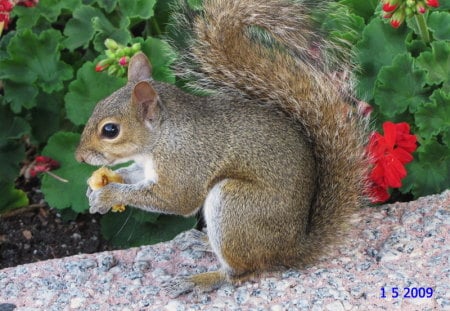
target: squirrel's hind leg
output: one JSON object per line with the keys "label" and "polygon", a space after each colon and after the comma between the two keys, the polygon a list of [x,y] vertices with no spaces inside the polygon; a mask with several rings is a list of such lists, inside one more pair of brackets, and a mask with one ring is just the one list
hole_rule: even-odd
{"label": "squirrel's hind leg", "polygon": [[225,179],[214,185],[208,194],[204,204],[204,213],[210,245],[220,262],[222,267],[219,271],[212,271],[191,276],[173,279],[166,284],[165,288],[170,297],[174,297],[191,291],[202,292],[213,290],[225,283],[238,283],[247,279],[260,271],[272,268],[280,262],[280,254],[289,255],[289,250],[294,248],[295,237],[287,233],[293,231],[292,226],[298,226],[294,217],[290,219],[284,219],[280,227],[278,214],[286,210],[288,202],[281,200],[277,207],[272,206],[274,193],[269,189],[261,187],[254,182],[234,179]]}
{"label": "squirrel's hind leg", "polygon": [[186,277],[178,277],[171,280],[162,285],[165,291],[171,298],[175,298],[181,295],[192,291],[199,292],[206,292],[214,290],[218,288],[222,285],[227,282],[227,277],[225,272],[221,270],[217,270],[219,271],[214,271],[202,273]]}

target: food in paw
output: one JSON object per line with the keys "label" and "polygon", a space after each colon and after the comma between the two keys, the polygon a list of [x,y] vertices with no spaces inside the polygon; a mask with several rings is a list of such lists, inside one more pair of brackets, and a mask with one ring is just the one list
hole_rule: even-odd
{"label": "food in paw", "polygon": [[[97,190],[105,186],[109,183],[113,182],[118,183],[123,183],[124,181],[122,177],[117,173],[106,167],[102,167],[95,171],[88,180],[88,184],[92,190]],[[125,205],[114,205],[110,211],[117,212],[121,212],[125,211]]]}

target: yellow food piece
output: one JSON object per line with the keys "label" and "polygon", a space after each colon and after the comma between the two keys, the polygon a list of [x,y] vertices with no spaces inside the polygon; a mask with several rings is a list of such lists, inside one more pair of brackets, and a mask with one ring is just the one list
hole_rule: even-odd
{"label": "yellow food piece", "polygon": [[[119,183],[124,183],[123,178],[118,174],[110,169],[106,167],[102,167],[95,171],[88,180],[88,184],[92,190],[97,190],[112,182]],[[121,212],[125,211],[125,205],[116,205],[112,207],[111,212]]]}

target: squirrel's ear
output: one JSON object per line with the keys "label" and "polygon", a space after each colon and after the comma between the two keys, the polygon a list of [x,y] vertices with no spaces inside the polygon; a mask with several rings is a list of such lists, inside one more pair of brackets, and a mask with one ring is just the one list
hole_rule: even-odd
{"label": "squirrel's ear", "polygon": [[131,58],[128,68],[128,81],[131,82],[137,82],[150,79],[151,77],[151,72],[152,70],[151,65],[147,57],[144,53],[140,52],[136,54]]}
{"label": "squirrel's ear", "polygon": [[158,94],[149,82],[145,81],[141,81],[134,87],[132,95],[132,103],[136,106],[138,113],[138,117],[145,121],[149,121],[153,120],[157,117],[159,109],[157,104],[158,98]]}

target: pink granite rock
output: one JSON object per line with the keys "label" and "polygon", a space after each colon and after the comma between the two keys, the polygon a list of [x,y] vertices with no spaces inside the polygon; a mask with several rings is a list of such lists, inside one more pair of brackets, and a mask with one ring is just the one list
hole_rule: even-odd
{"label": "pink granite rock", "polygon": [[89,255],[80,255],[19,266],[0,270],[0,311],[12,310],[14,304],[19,310],[338,310],[450,310],[450,190],[442,194],[422,198],[416,201],[363,209],[353,221],[348,240],[315,265],[306,269],[267,273],[261,277],[235,286],[226,284],[212,293],[192,293],[172,299],[160,289],[162,283],[175,277],[217,269],[219,265],[214,255],[199,249],[197,240],[188,232],[167,243]]}

